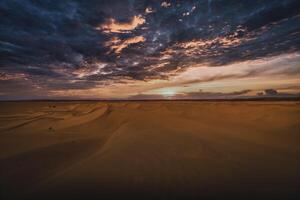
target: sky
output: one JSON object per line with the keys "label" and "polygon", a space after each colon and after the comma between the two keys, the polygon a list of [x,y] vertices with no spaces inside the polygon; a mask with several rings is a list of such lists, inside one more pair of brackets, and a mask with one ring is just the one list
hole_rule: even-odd
{"label": "sky", "polygon": [[165,0],[0,0],[0,100],[39,99],[199,99],[240,98],[273,96],[300,96],[300,0],[294,0]]}

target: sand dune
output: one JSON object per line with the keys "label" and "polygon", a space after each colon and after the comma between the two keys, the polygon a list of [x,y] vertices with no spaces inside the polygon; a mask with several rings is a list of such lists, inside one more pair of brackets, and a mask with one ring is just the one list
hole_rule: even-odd
{"label": "sand dune", "polygon": [[100,199],[129,197],[135,199],[187,199],[236,197],[241,198],[268,198],[291,199],[299,196],[300,164],[300,102],[187,102],[183,101],[169,102],[140,102],[1,102],[0,107],[1,111],[0,120],[1,193],[3,199],[19,198],[54,199],[60,198],[71,199],[93,198]]}

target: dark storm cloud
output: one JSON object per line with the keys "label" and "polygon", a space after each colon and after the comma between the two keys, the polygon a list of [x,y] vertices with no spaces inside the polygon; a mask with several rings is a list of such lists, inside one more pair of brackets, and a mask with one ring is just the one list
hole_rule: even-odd
{"label": "dark storm cloud", "polygon": [[298,52],[300,47],[300,1],[296,0],[203,0],[166,1],[144,0],[91,0],[87,1],[73,0],[66,1],[56,0],[1,0],[0,5],[0,71],[4,73],[24,74],[35,84],[39,84],[49,89],[70,88],[87,88],[95,86],[95,81],[104,82],[108,80],[120,81],[124,79],[144,80],[155,79],[167,79],[169,75],[178,70],[184,70],[191,65],[204,63],[209,66],[224,65],[235,62],[249,60],[286,53]]}

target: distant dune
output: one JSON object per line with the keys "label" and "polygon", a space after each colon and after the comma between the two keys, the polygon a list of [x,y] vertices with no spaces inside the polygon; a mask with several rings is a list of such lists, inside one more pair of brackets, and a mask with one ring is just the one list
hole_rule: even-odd
{"label": "distant dune", "polygon": [[86,101],[58,102],[45,102],[0,102],[0,111],[1,199],[126,199],[187,199],[214,198],[223,199],[227,197],[245,199],[296,199],[300,194],[300,101],[274,101],[212,102],[182,101],[90,102]]}

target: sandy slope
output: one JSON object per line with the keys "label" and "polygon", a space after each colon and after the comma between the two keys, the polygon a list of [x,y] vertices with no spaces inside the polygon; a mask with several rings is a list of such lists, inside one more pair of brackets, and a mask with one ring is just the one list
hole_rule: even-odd
{"label": "sandy slope", "polygon": [[0,128],[1,192],[3,199],[34,197],[38,199],[65,197],[66,198],[108,198],[129,197],[139,199],[166,199],[212,197],[257,197],[287,199],[300,196],[300,102],[187,102],[177,101],[173,102],[37,102],[0,103]]}

